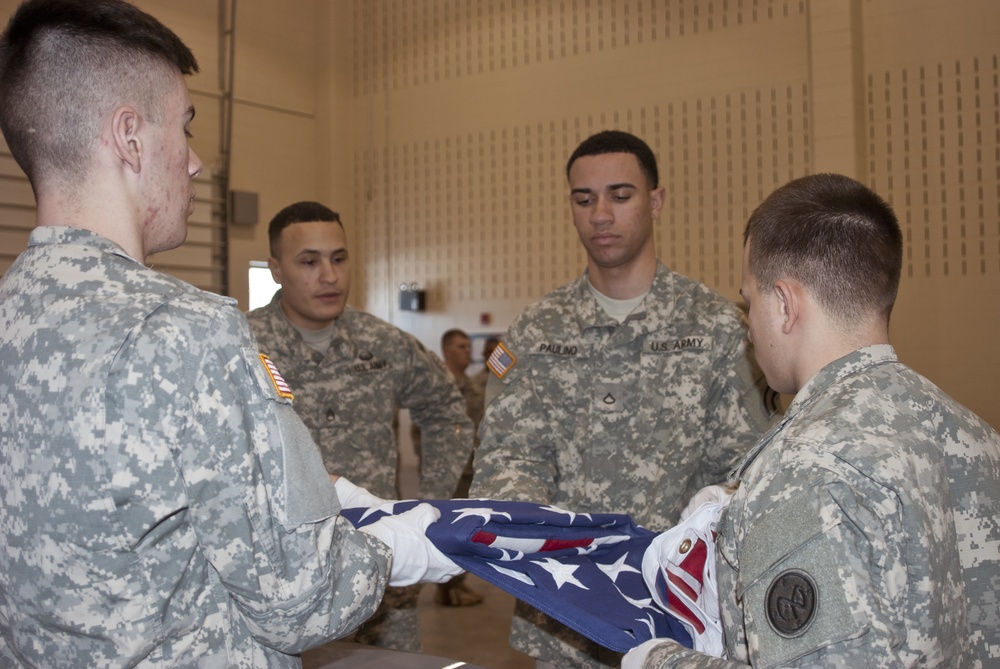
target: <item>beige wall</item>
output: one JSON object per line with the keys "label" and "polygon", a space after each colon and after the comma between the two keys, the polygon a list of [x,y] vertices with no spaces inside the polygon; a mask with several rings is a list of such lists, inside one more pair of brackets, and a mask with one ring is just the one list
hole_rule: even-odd
{"label": "beige wall", "polygon": [[[1000,5],[992,0],[943,3],[925,0],[683,1],[462,2],[386,0],[355,5],[350,31],[357,36],[356,127],[369,126],[354,150],[360,184],[354,195],[362,231],[353,239],[360,262],[354,295],[365,307],[417,334],[431,347],[444,328],[502,329],[524,305],[579,273],[584,263],[569,221],[563,165],[578,140],[603,127],[628,128],[647,139],[658,155],[668,196],[657,239],[659,255],[671,266],[736,299],[740,272],[740,232],[749,213],[771,189],[794,177],[820,171],[841,171],[873,185],[896,207],[907,237],[907,264],[891,331],[900,356],[998,427],[1000,421],[1000,260],[998,60]],[[417,281],[429,289],[429,313],[412,315],[395,309],[395,288],[403,281]],[[480,311],[493,312],[495,326],[479,326]]]}
{"label": "beige wall", "polygon": [[[604,127],[619,127],[642,135],[656,151],[669,197],[656,240],[664,262],[736,299],[740,269],[740,234],[747,215],[771,189],[795,176],[832,169],[867,181],[894,204],[907,237],[907,262],[891,333],[902,358],[993,423],[1000,422],[1000,194],[1000,4],[992,0],[573,0],[367,0],[239,0],[237,15],[232,188],[260,193],[260,225],[231,231],[230,291],[246,305],[246,264],[266,257],[266,223],[279,207],[297,199],[318,198],[344,214],[355,260],[352,302],[411,331],[433,349],[445,328],[501,332],[520,308],[581,272],[584,261],[570,223],[563,170],[565,159],[580,139]],[[204,71],[190,82],[198,110],[194,145],[208,164],[218,161],[219,111],[217,3],[200,0],[140,0],[194,47]],[[401,282],[417,281],[429,291],[429,310],[418,315],[397,310],[397,289]],[[17,3],[0,0],[0,12],[8,14]],[[480,325],[480,312],[492,314],[491,325]]]}
{"label": "beige wall", "polygon": [[[244,0],[237,5],[231,189],[258,192],[261,224],[251,228],[235,227],[230,230],[228,292],[246,306],[248,262],[252,259],[267,259],[266,221],[279,208],[291,200],[331,198],[330,155],[331,136],[329,36],[330,4],[315,0],[298,0],[286,3]],[[192,145],[206,165],[206,173],[224,168],[220,145],[222,104],[219,3],[205,0],[138,0],[137,5],[159,18],[181,36],[198,57],[201,72],[188,81],[197,114],[192,126]],[[177,260],[182,263],[203,262],[186,248],[152,258],[155,264]],[[17,0],[0,0],[0,14],[6,18],[17,7]],[[198,185],[199,199],[213,196],[210,182]],[[204,203],[193,218],[211,219],[210,204]],[[207,232],[192,225],[188,239],[206,236]],[[195,283],[199,280],[186,272],[177,274]],[[349,183],[342,189],[341,200],[352,190]],[[17,235],[16,242],[23,245],[24,235]]]}

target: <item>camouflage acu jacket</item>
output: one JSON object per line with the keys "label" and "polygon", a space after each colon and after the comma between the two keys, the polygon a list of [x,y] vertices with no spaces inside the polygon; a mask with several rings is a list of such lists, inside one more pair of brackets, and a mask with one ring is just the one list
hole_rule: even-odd
{"label": "camouflage acu jacket", "polygon": [[78,228],[38,228],[0,284],[0,527],[0,666],[83,667],[297,667],[299,651],[351,631],[376,609],[387,581],[388,549],[338,517],[339,505],[310,437],[257,350],[245,320],[233,302],[143,267],[108,240]]}
{"label": "camouflage acu jacket", "polygon": [[397,408],[409,408],[413,422],[421,429],[423,451],[420,476],[422,498],[449,499],[472,449],[473,428],[465,410],[465,402],[448,370],[413,337],[376,317],[347,306],[336,322],[336,336],[325,356],[308,347],[280,311],[280,290],[270,304],[251,312],[248,317],[261,350],[274,360],[295,395],[295,406],[319,446],[328,472],[343,475],[382,498],[396,498],[397,445],[393,419]]}
{"label": "camouflage acu jacket", "polygon": [[[765,399],[763,376],[750,357],[744,323],[737,307],[704,285],[672,272],[660,263],[650,293],[622,325],[607,316],[589,290],[586,275],[546,296],[519,316],[502,341],[516,360],[502,379],[490,378],[471,496],[551,503],[578,512],[591,511],[627,513],[648,529],[663,530],[673,525],[690,497],[704,485],[722,481],[733,465],[767,429],[772,411]],[[557,665],[592,666],[618,665],[616,657],[534,613],[532,619],[548,632],[516,618],[513,639],[517,648]]]}
{"label": "camouflage acu jacket", "polygon": [[707,669],[745,666],[841,669],[870,668],[996,668],[1000,660],[1000,435],[917,373],[898,362],[892,347],[882,344],[857,351],[821,369],[796,396],[782,423],[766,436],[732,475],[743,480],[720,524],[717,558],[722,613],[730,662],[702,656],[668,645],[649,654],[645,666]]}

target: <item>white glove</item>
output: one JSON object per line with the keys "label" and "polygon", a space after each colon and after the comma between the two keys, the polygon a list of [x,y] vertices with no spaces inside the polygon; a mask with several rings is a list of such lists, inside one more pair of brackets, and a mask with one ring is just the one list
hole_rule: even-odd
{"label": "white glove", "polygon": [[437,549],[425,534],[426,528],[440,517],[440,512],[430,504],[422,503],[401,514],[384,517],[359,529],[390,547],[393,555],[389,585],[397,587],[410,585],[420,582],[444,583],[464,571]]}
{"label": "white glove", "polygon": [[342,509],[364,507],[373,507],[382,505],[388,501],[375,496],[365,489],[358,486],[341,476],[334,484],[340,504]]}
{"label": "white glove", "polygon": [[711,485],[702,488],[690,499],[686,507],[680,514],[680,520],[684,521],[702,506],[708,503],[717,503],[727,507],[729,501],[736,489],[721,485]]}
{"label": "white glove", "polygon": [[643,666],[650,652],[656,647],[664,643],[664,639],[653,638],[642,643],[634,647],[626,653],[621,662],[620,669],[643,669]]}

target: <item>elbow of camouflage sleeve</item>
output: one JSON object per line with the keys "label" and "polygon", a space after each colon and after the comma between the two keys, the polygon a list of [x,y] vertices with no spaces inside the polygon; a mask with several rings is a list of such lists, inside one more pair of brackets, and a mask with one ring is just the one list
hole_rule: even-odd
{"label": "elbow of camouflage sleeve", "polygon": [[[336,527],[315,530],[330,543],[325,549],[320,545],[318,563],[311,562],[316,572],[308,579],[309,587],[305,592],[293,593],[291,587],[283,589],[284,598],[252,599],[233,594],[250,631],[260,642],[288,654],[296,654],[315,646],[346,635],[359,626],[374,613],[381,601],[388,583],[391,560],[391,549],[380,541],[354,529],[346,519],[339,516],[329,522],[336,522]],[[294,579],[294,584],[305,579]]]}

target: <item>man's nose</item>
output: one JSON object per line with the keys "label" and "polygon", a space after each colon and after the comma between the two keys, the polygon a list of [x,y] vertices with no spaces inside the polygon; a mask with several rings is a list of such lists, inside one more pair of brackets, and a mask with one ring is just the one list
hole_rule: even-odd
{"label": "man's nose", "polygon": [[607,198],[603,197],[598,197],[591,210],[590,220],[592,224],[599,225],[612,222],[614,218],[611,206]]}
{"label": "man's nose", "polygon": [[333,264],[327,261],[321,262],[320,280],[325,283],[334,284],[338,281],[338,276],[334,269]]}
{"label": "man's nose", "polygon": [[195,178],[201,174],[204,168],[204,166],[200,158],[194,150],[189,148],[189,166],[188,168],[191,178]]}

